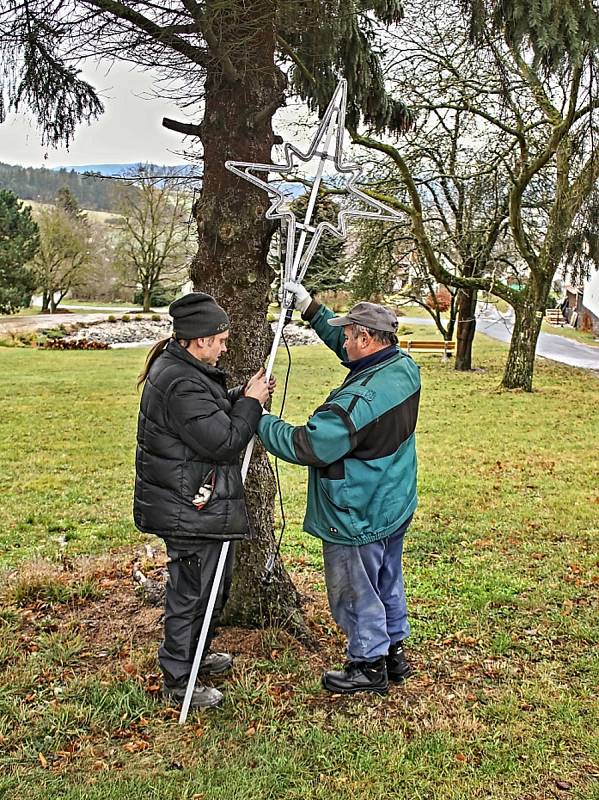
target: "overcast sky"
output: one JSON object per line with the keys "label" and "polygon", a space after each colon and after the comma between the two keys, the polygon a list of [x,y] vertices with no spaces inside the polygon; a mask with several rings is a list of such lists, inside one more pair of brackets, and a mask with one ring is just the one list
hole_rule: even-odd
{"label": "overcast sky", "polygon": [[[106,65],[99,67],[89,64],[82,75],[99,91],[105,107],[105,113],[94,124],[80,126],[69,149],[54,150],[40,146],[40,136],[32,117],[12,115],[0,127],[0,162],[30,166],[71,166],[85,164],[152,162],[158,164],[180,164],[184,159],[175,153],[183,148],[183,137],[162,127],[161,122],[163,116],[186,120],[181,111],[167,102],[145,98],[152,90],[153,79],[149,72],[132,71],[127,65],[117,63],[107,71]],[[188,148],[191,140],[185,140]]]}

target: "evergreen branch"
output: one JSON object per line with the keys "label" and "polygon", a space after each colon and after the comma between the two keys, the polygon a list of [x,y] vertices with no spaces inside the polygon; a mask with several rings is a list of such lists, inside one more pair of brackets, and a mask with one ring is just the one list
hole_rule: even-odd
{"label": "evergreen branch", "polygon": [[276,35],[276,40],[283,52],[289,56],[304,76],[313,86],[317,87],[317,81],[314,75],[309,70],[302,60],[287,41],[278,33]]}
{"label": "evergreen branch", "polygon": [[208,62],[205,50],[191,44],[168,30],[168,26],[162,27],[144,15],[134,10],[118,0],[85,0],[86,4],[95,8],[102,12],[108,13],[120,21],[128,23],[148,34],[153,41],[166,46],[190,59],[194,63],[206,67]]}

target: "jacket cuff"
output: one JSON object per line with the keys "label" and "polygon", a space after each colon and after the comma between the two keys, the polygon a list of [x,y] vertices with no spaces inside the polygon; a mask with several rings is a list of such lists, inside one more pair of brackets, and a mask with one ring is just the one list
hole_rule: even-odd
{"label": "jacket cuff", "polygon": [[237,386],[229,390],[228,393],[229,399],[232,404],[236,403],[240,398],[244,396],[244,392],[247,385],[247,382],[240,386]]}
{"label": "jacket cuff", "polygon": [[301,315],[302,319],[310,322],[315,315],[321,307],[320,303],[313,299],[305,311]]}
{"label": "jacket cuff", "polygon": [[253,431],[255,431],[262,415],[262,404],[255,398],[251,397],[241,396],[235,405],[236,411],[243,408],[243,413],[247,421],[251,426]]}

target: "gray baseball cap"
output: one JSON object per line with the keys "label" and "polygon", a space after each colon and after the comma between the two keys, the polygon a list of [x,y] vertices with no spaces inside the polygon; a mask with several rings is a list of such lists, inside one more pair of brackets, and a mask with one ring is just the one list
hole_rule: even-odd
{"label": "gray baseball cap", "polygon": [[328,320],[328,324],[335,327],[347,326],[354,323],[369,328],[380,331],[391,332],[395,332],[398,325],[398,321],[396,315],[391,311],[380,305],[364,301],[360,301],[351,308],[345,316],[335,317]]}

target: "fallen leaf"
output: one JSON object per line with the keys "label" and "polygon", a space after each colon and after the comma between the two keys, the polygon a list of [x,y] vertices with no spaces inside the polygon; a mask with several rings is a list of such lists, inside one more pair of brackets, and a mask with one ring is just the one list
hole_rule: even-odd
{"label": "fallen leaf", "polygon": [[467,760],[465,755],[461,753],[457,753],[459,754],[456,754],[456,760],[461,762],[465,762]]}
{"label": "fallen leaf", "polygon": [[563,602],[562,607],[562,613],[566,615],[570,614],[574,608],[574,604],[571,600],[567,599]]}
{"label": "fallen leaf", "polygon": [[567,781],[557,780],[555,783],[557,788],[563,791],[567,791],[571,789],[572,788],[572,784],[571,783]]}
{"label": "fallen leaf", "polygon": [[38,755],[38,759],[40,763],[43,768],[48,768],[48,762],[47,760],[41,752],[39,752]]}
{"label": "fallen leaf", "polygon": [[256,729],[253,725],[246,730],[245,735],[249,737],[250,736],[254,736],[256,732]]}
{"label": "fallen leaf", "polygon": [[131,753],[141,752],[150,748],[150,743],[144,740],[138,740],[127,743],[123,748],[124,750]]}

